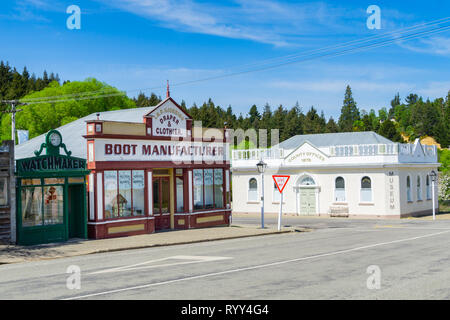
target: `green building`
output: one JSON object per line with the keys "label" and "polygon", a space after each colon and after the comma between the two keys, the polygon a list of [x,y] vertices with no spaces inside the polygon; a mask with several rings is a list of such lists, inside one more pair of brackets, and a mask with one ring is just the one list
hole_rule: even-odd
{"label": "green building", "polygon": [[[86,159],[72,157],[62,140],[61,134],[55,130],[50,130],[45,138],[45,142],[41,144],[40,150],[34,152],[35,157],[16,160],[17,194],[17,244],[28,245],[66,241],[70,238],[87,238],[87,212],[86,189],[86,176],[90,171],[86,169]],[[66,155],[59,154],[62,148]],[[46,152],[42,155],[44,148]]]}

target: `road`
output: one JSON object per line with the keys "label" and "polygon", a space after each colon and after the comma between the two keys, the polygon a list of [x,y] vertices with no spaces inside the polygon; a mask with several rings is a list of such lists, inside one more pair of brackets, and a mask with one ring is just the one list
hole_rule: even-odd
{"label": "road", "polygon": [[[287,218],[283,221],[292,225],[313,228],[312,232],[295,232],[284,234],[208,242],[184,245],[124,251],[18,264],[0,265],[0,299],[212,299],[450,299],[450,220],[435,221],[415,220],[363,220],[349,219]],[[80,268],[80,289],[68,289],[67,279],[74,274],[65,273],[72,264]],[[370,265],[379,269],[379,288],[368,288],[367,279],[374,276],[366,272]],[[234,222],[256,223],[257,218],[235,218]],[[267,224],[276,223],[269,218]]]}

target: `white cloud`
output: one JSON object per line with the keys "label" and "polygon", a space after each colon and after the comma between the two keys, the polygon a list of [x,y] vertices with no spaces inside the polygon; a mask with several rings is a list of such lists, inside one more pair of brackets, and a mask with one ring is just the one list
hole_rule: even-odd
{"label": "white cloud", "polygon": [[430,38],[417,40],[415,45],[404,42],[397,43],[402,47],[415,52],[429,54],[446,56],[450,56],[450,38],[444,37],[434,37]]}

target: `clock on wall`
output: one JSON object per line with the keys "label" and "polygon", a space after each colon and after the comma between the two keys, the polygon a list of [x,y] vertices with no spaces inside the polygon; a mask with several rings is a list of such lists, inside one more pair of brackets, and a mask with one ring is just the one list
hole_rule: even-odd
{"label": "clock on wall", "polygon": [[59,147],[61,145],[62,139],[62,138],[59,132],[55,131],[54,131],[49,134],[49,140],[50,144],[54,147]]}
{"label": "clock on wall", "polygon": [[67,156],[71,156],[71,151],[68,151],[65,144],[61,142],[63,141],[62,136],[60,132],[56,130],[50,130],[47,134],[45,139],[45,143],[41,144],[40,150],[35,152],[36,157],[37,156],[41,156],[40,155],[45,147],[46,151],[46,155],[59,155],[60,153],[60,148],[62,148],[65,152]]}

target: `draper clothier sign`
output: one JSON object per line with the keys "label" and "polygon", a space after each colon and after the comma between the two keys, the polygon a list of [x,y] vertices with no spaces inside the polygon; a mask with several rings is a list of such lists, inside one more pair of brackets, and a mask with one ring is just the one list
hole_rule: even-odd
{"label": "draper clothier sign", "polygon": [[222,163],[229,160],[228,153],[228,147],[226,144],[214,142],[209,143],[182,141],[156,141],[128,140],[125,144],[123,140],[106,140],[98,139],[95,143],[95,148],[94,153],[95,157],[95,161],[173,161],[177,162],[180,161],[184,162],[189,161],[207,161],[211,162]]}
{"label": "draper clothier sign", "polygon": [[155,111],[152,124],[153,128],[152,134],[155,136],[180,137],[186,137],[186,116],[176,107],[170,105],[162,106]]}
{"label": "draper clothier sign", "polygon": [[20,173],[38,172],[66,170],[86,170],[86,160],[67,156],[59,155],[44,155],[38,157],[19,159],[17,161],[17,171]]}

